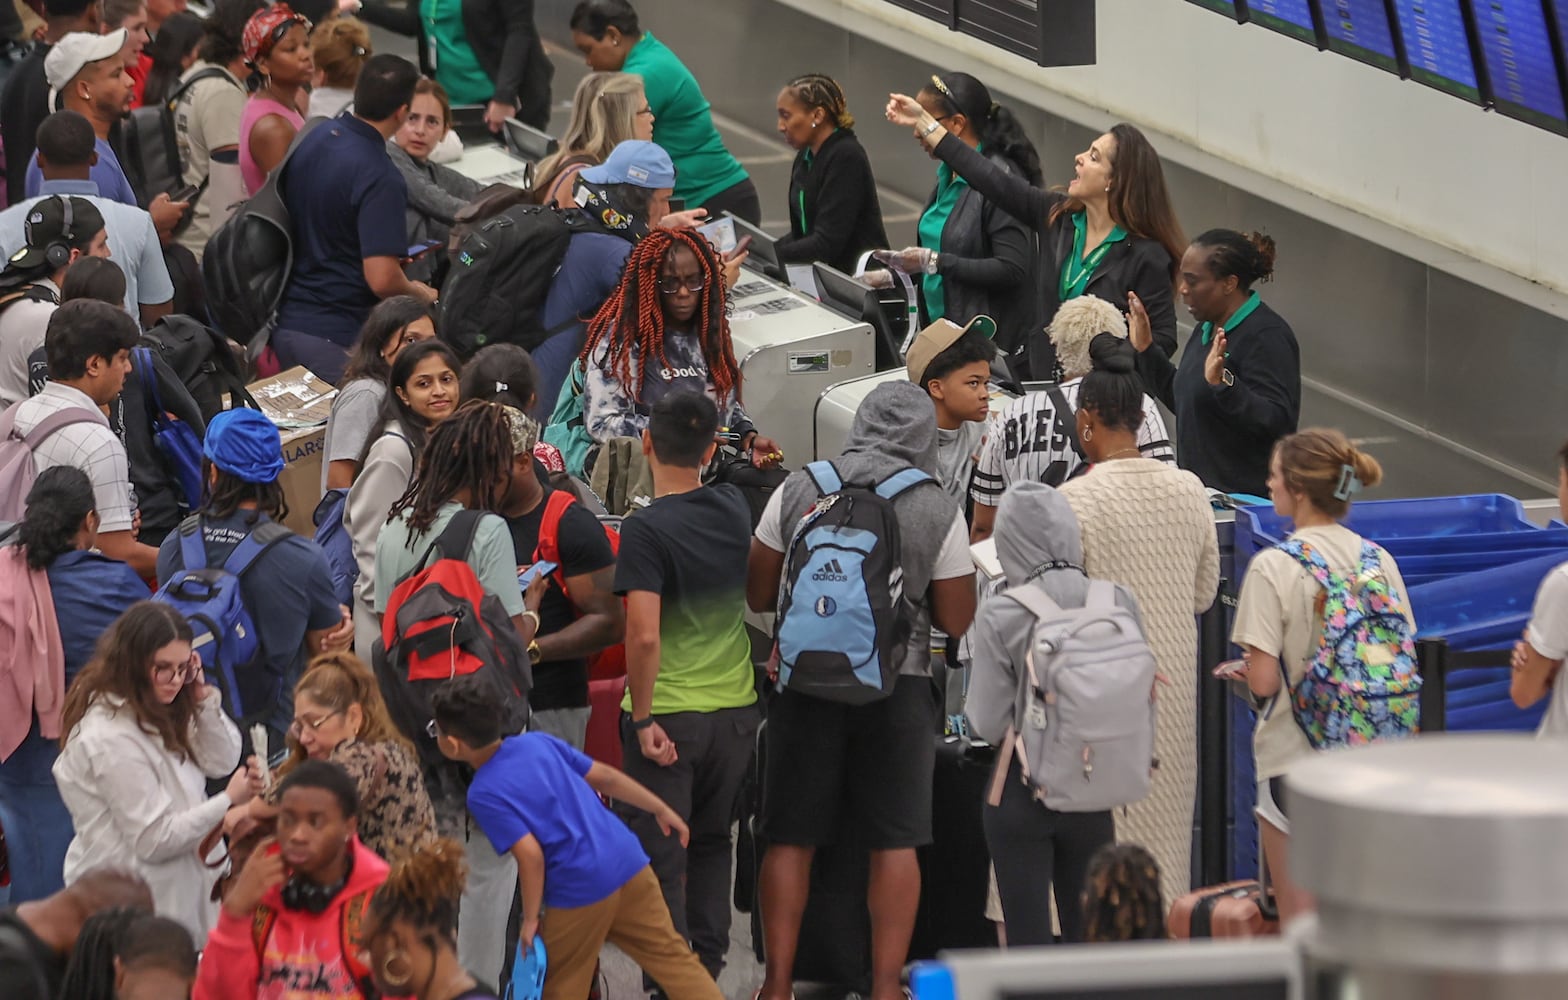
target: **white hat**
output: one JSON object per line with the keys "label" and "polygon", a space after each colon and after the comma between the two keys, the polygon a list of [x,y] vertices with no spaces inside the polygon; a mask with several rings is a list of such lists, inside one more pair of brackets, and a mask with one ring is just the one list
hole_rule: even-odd
{"label": "white hat", "polygon": [[52,91],[61,91],[86,65],[109,58],[121,52],[125,46],[127,38],[127,29],[121,28],[103,35],[80,32],[68,33],[50,49],[44,60],[46,79]]}

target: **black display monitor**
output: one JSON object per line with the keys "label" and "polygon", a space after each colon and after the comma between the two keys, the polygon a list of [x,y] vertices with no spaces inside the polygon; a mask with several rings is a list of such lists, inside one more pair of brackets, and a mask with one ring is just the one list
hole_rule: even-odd
{"label": "black display monitor", "polygon": [[1322,38],[1311,0],[1245,0],[1240,6],[1247,22],[1259,25],[1322,48]]}
{"label": "black display monitor", "polygon": [[1314,0],[1323,24],[1326,46],[1329,50],[1397,74],[1402,74],[1397,35],[1386,0]]}
{"label": "black display monitor", "polygon": [[559,142],[555,137],[513,118],[507,118],[503,125],[504,141],[509,151],[518,156],[531,162],[537,162],[559,151]]}
{"label": "black display monitor", "polygon": [[1480,79],[1483,93],[1499,113],[1563,134],[1568,134],[1568,108],[1565,104],[1563,84],[1543,0],[1470,0],[1480,56]]}
{"label": "black display monitor", "polygon": [[1477,104],[1483,103],[1476,69],[1471,18],[1459,0],[1394,0],[1393,5],[1406,62],[1412,79]]}
{"label": "black display monitor", "polygon": [[784,280],[785,272],[778,255],[776,244],[776,239],[758,227],[726,211],[724,214],[733,220],[736,230],[737,241],[749,236],[751,240],[748,248],[749,254],[744,266],[778,280]]}
{"label": "black display monitor", "polygon": [[865,282],[842,272],[822,262],[812,264],[814,277],[822,303],[845,317],[870,324],[876,334],[877,358],[876,369],[880,371],[895,367],[902,363],[899,353],[900,344],[881,300],[880,293]]}

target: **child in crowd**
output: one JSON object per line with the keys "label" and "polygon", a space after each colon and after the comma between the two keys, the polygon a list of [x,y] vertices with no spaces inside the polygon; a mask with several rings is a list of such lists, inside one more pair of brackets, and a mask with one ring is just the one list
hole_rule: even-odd
{"label": "child in crowd", "polygon": [[1161,880],[1158,864],[1147,850],[1135,843],[1103,846],[1091,859],[1084,891],[1083,908],[1086,941],[1091,943],[1142,940],[1162,940],[1168,937],[1161,895]]}
{"label": "child in crowd", "polygon": [[165,1000],[176,997],[189,997],[196,976],[198,957],[192,938],[181,924],[165,917],[142,914],[135,918],[125,930],[114,960],[115,1000]]}
{"label": "child in crowd", "polygon": [[[1538,729],[1539,737],[1568,737],[1568,685],[1561,683],[1561,670],[1564,658],[1568,656],[1568,561],[1551,571],[1542,581],[1536,596],[1530,620],[1521,640],[1515,644],[1512,659],[1511,697],[1519,708],[1529,708],[1550,695],[1551,701]],[[1568,519],[1568,443],[1559,452],[1559,506],[1564,517]]]}
{"label": "child in crowd", "polygon": [[991,341],[997,326],[989,316],[976,316],[963,327],[941,318],[922,330],[906,354],[907,376],[929,394],[936,412],[938,448],[937,477],[945,492],[964,508],[976,459],[984,439],[990,399],[988,383],[996,350]]}
{"label": "child in crowd", "polygon": [[526,948],[541,933],[549,962],[543,1000],[580,1000],[589,993],[601,946],[609,940],[641,965],[670,996],[688,1000],[721,1000],[717,985],[674,928],[657,879],[635,836],[598,799],[599,794],[653,813],[662,830],[687,844],[689,829],[673,809],[623,772],[593,761],[554,736],[531,732],[502,740],[502,716],[486,686],[474,674],[448,682],[431,697],[440,752],[476,769],[468,794],[468,810],[498,852],[509,852],[517,861],[522,908],[520,939]]}

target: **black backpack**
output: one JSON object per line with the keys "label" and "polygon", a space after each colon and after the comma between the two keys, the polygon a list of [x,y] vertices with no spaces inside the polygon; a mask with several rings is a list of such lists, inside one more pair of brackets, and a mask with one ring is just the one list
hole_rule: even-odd
{"label": "black backpack", "polygon": [[[140,204],[146,207],[159,193],[171,193],[183,185],[183,172],[175,124],[175,107],[181,96],[199,81],[228,75],[221,68],[211,67],[199,71],[182,83],[162,102],[133,109],[128,116],[122,133],[125,153],[122,165]],[[196,198],[205,188],[207,178],[203,178]]]}
{"label": "black backpack", "polygon": [[581,212],[530,205],[515,205],[470,228],[451,253],[450,269],[440,296],[440,327],[443,339],[465,360],[490,343],[513,343],[532,351],[553,332],[543,329],[540,311],[569,245],[571,234],[582,228]]}
{"label": "black backpack", "polygon": [[269,338],[293,265],[292,225],[280,182],[290,159],[306,135],[329,118],[312,119],[300,129],[282,161],[269,174],[264,184],[209,238],[202,261],[204,283],[211,315],[220,332],[257,353]]}
{"label": "black backpack", "polygon": [[143,343],[154,350],[185,386],[196,403],[204,421],[208,422],[225,408],[225,395],[229,396],[231,406],[260,407],[246,389],[239,360],[223,336],[189,316],[173,314],[162,318],[143,334]]}

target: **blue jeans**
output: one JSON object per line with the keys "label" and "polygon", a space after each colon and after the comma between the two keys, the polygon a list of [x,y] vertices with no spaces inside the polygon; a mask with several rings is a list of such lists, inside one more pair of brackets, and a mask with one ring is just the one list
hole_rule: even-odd
{"label": "blue jeans", "polygon": [[12,881],[10,901],[12,905],[44,898],[63,889],[63,866],[67,849],[74,835],[72,820],[64,804],[50,770],[58,753],[55,741],[45,741],[37,734],[36,725],[23,744],[0,768],[0,824],[9,854]]}

